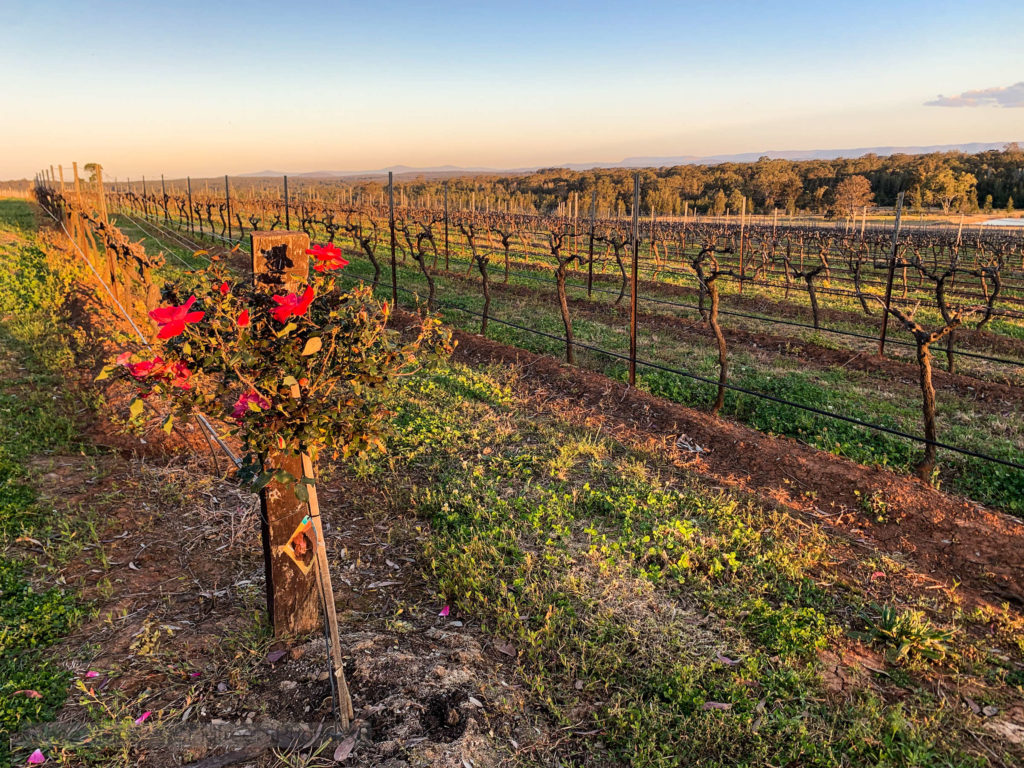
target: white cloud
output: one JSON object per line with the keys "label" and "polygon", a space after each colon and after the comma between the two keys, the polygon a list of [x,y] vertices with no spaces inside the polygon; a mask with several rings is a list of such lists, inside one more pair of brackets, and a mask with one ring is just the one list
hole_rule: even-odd
{"label": "white cloud", "polygon": [[948,97],[940,95],[935,99],[925,102],[925,106],[956,107],[971,107],[990,106],[1006,108],[1024,108],[1024,80],[1013,85],[1005,87],[997,87],[979,90],[966,91],[958,95]]}

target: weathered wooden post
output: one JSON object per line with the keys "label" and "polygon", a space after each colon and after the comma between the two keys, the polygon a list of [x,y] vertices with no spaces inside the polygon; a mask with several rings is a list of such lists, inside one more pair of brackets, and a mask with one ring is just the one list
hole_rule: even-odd
{"label": "weathered wooden post", "polygon": [[745,270],[744,257],[744,250],[746,210],[746,196],[744,195],[741,207],[740,220],[739,249],[739,267],[740,271],[739,292],[742,293],[744,289]]}
{"label": "weathered wooden post", "polygon": [[592,193],[590,212],[589,240],[588,247],[587,297],[592,298],[593,270],[595,233],[596,213],[597,187],[595,183]]}
{"label": "weathered wooden post", "polygon": [[393,172],[389,171],[388,176],[389,223],[390,235],[391,270],[392,292],[392,307],[397,308],[398,304],[397,297],[397,276],[396,253],[396,236],[394,194],[393,177]]}
{"label": "weathered wooden post", "polygon": [[905,192],[901,191],[898,195],[896,207],[894,233],[889,258],[889,266],[885,297],[884,308],[882,315],[882,323],[879,341],[879,356],[884,355],[884,351],[887,333],[889,310],[891,303],[891,297],[896,265],[896,259],[901,222],[902,210]]}
{"label": "weathered wooden post", "polygon": [[96,181],[98,193],[98,200],[100,217],[105,224],[109,224],[109,220],[106,202],[105,191],[101,166],[96,165]]}
{"label": "weathered wooden post", "polygon": [[[319,627],[318,591],[322,600],[329,631],[329,651],[332,662],[332,689],[337,697],[338,715],[342,728],[347,728],[353,716],[353,709],[344,674],[338,633],[336,612],[315,485],[307,484],[307,502],[296,497],[294,486],[272,481],[260,492],[262,537],[266,572],[268,611],[276,637],[308,634]],[[309,265],[307,250],[310,244],[308,235],[302,232],[257,231],[251,233],[252,270],[255,286],[274,292],[297,292],[308,281]],[[282,451],[268,456],[266,469],[282,469],[298,480],[315,478],[311,458],[303,453],[286,454]],[[292,396],[299,397],[298,386],[293,385]]]}
{"label": "weathered wooden post", "polygon": [[635,173],[634,178],[633,211],[632,226],[632,269],[630,315],[629,381],[630,386],[636,386],[637,336],[638,312],[638,270],[639,248],[639,214],[640,192],[639,173]]}
{"label": "weathered wooden post", "polygon": [[[292,486],[272,481],[260,493],[262,516],[262,535],[267,584],[267,606],[271,622],[276,636],[297,635],[311,632],[319,626],[313,538],[300,530],[308,512],[308,505],[296,497]],[[309,236],[301,232],[263,231],[251,233],[252,271],[255,285],[275,293],[296,292],[307,282]],[[298,479],[304,475],[300,455],[281,452],[268,457],[268,469],[282,469]]]}

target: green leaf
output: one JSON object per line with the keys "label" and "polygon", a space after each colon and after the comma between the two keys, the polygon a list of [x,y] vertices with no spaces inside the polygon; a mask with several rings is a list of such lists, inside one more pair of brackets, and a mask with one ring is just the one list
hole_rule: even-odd
{"label": "green leaf", "polygon": [[280,331],[275,334],[277,338],[282,338],[287,335],[298,327],[294,322],[290,322]]}
{"label": "green leaf", "polygon": [[192,351],[191,346],[189,342],[185,342],[182,347],[183,354],[190,355]]}
{"label": "green leaf", "polygon": [[265,471],[257,474],[252,483],[252,490],[258,492],[267,486],[274,478],[274,471]]}
{"label": "green leaf", "polygon": [[144,403],[142,399],[135,399],[130,406],[130,414],[133,418],[139,416],[143,412],[144,408]]}
{"label": "green leaf", "polygon": [[322,342],[320,337],[311,337],[306,342],[302,351],[301,355],[306,356],[314,354],[322,349]]}
{"label": "green leaf", "polygon": [[293,376],[289,375],[283,379],[283,384],[290,387],[292,386],[296,386],[298,383],[297,379]]}
{"label": "green leaf", "polygon": [[300,502],[308,503],[309,499],[308,490],[306,486],[300,483],[296,483],[293,488],[294,495]]}

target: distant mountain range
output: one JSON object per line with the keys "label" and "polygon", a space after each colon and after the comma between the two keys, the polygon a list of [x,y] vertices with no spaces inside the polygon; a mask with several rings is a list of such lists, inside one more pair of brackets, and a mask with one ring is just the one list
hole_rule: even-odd
{"label": "distant mountain range", "polygon": [[973,142],[958,144],[919,146],[891,146],[838,149],[768,151],[706,156],[666,156],[632,157],[616,162],[568,163],[556,166],[537,166],[509,169],[472,166],[468,167],[449,165],[426,167],[399,165],[373,170],[353,171],[318,171],[303,173],[287,173],[280,171],[268,170],[240,175],[247,177],[279,177],[285,175],[296,178],[319,179],[353,177],[376,177],[392,172],[398,176],[430,176],[439,177],[469,174],[530,173],[542,167],[558,167],[579,171],[601,168],[634,168],[755,162],[762,157],[791,160],[829,160],[839,158],[855,158],[870,154],[885,156],[897,154],[920,154],[956,151],[973,154],[991,150],[1000,150],[1010,142]]}

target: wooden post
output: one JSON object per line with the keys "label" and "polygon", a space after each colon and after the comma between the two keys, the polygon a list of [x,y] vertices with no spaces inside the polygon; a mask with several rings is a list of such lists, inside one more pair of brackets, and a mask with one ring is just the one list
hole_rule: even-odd
{"label": "wooden post", "polygon": [[588,249],[588,264],[587,291],[588,299],[592,297],[593,268],[594,254],[596,211],[597,188],[596,182],[592,194],[590,214],[589,240]]}
{"label": "wooden post", "polygon": [[193,208],[193,203],[190,177],[186,176],[186,184],[188,204],[188,227],[190,232],[194,233],[195,231],[193,216],[194,215]]}
{"label": "wooden post", "polygon": [[[267,608],[275,635],[279,637],[306,634],[319,628],[314,543],[311,536],[300,531],[309,511],[308,504],[295,497],[293,486],[272,481],[260,492],[262,538],[266,574]],[[308,280],[308,258],[309,236],[301,232],[260,231],[251,233],[253,283],[274,293],[295,292]],[[282,469],[296,478],[303,478],[302,456],[297,453],[288,454],[281,452],[268,456],[267,469]]]}
{"label": "wooden post", "polygon": [[389,223],[390,233],[391,274],[392,284],[392,308],[396,310],[398,305],[397,296],[397,275],[396,252],[396,233],[395,222],[394,199],[393,172],[389,171],[388,176]]}
{"label": "wooden post", "polygon": [[80,210],[82,206],[81,188],[80,185],[80,179],[78,174],[77,161],[73,162],[74,184],[74,188],[76,196],[76,202]]}
{"label": "wooden post", "polygon": [[638,309],[638,269],[639,247],[639,204],[640,200],[639,187],[639,172],[634,177],[633,213],[632,224],[632,265],[630,329],[629,376],[629,386],[635,386],[636,382],[637,338]]}
{"label": "wooden post", "polygon": [[98,164],[96,169],[98,193],[100,214],[102,219],[105,224],[109,224],[107,208],[106,204],[104,184],[102,174],[102,169]]}
{"label": "wooden post", "polygon": [[745,227],[746,205],[746,196],[742,196],[742,202],[740,216],[739,255],[740,280],[739,283],[739,292],[742,293],[744,289],[745,266],[744,261],[744,243]]}
{"label": "wooden post", "polygon": [[882,322],[879,344],[879,355],[884,355],[884,350],[887,331],[889,311],[896,264],[896,258],[901,221],[902,210],[905,193],[901,191],[898,196],[896,210],[895,225],[889,260],[889,267]]}
{"label": "wooden post", "polygon": [[445,270],[449,271],[449,201],[448,196],[449,186],[448,181],[445,181],[443,186],[444,196],[444,226]]}
{"label": "wooden post", "polygon": [[[225,182],[225,190],[226,212],[227,226],[228,242],[230,243],[233,238],[231,218],[230,193],[229,183],[227,174],[224,178]],[[240,240],[242,236],[240,232]]]}

